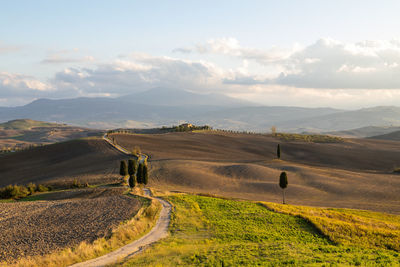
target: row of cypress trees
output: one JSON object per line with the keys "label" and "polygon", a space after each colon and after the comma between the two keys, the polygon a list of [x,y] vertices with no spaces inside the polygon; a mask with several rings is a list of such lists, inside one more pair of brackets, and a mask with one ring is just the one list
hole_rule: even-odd
{"label": "row of cypress trees", "polygon": [[138,184],[142,184],[147,185],[148,181],[148,168],[146,160],[142,163],[137,163],[139,162],[135,159],[129,159],[127,165],[126,161],[122,160],[120,163],[120,175],[124,177],[129,176],[128,182],[130,187],[133,188]]}

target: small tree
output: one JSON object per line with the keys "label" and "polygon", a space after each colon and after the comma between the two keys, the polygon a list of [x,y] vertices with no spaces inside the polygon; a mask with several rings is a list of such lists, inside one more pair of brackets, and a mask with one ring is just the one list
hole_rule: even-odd
{"label": "small tree", "polygon": [[283,197],[283,204],[285,204],[285,193],[284,189],[287,188],[288,182],[288,180],[286,172],[282,172],[280,175],[279,185],[282,189]]}
{"label": "small tree", "polygon": [[279,145],[278,143],[277,148],[277,158],[280,159],[281,155],[280,143]]}
{"label": "small tree", "polygon": [[148,169],[147,164],[144,164],[143,167],[143,175],[142,180],[143,178],[143,184],[147,185],[148,181]]}
{"label": "small tree", "polygon": [[271,132],[273,136],[276,136],[276,127],[274,126],[271,127]]}
{"label": "small tree", "polygon": [[124,177],[128,175],[128,169],[125,161],[121,161],[120,166],[120,175]]}
{"label": "small tree", "polygon": [[143,164],[141,163],[139,163],[137,173],[137,183],[139,184],[143,184]]}
{"label": "small tree", "polygon": [[129,180],[129,185],[132,189],[133,188],[136,186],[136,180],[134,175],[130,175]]}
{"label": "small tree", "polygon": [[137,161],[133,159],[129,159],[128,162],[128,173],[130,176],[135,175],[137,167]]}

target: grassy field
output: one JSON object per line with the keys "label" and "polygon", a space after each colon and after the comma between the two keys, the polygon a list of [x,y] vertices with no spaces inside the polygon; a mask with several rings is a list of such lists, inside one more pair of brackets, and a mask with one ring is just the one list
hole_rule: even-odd
{"label": "grassy field", "polygon": [[335,242],[340,244],[353,245],[370,248],[385,248],[400,251],[400,216],[376,212],[359,210],[341,209],[335,209],[331,208],[327,209],[314,207],[296,206],[286,205],[271,203],[265,203],[266,206],[272,210],[290,215],[299,216],[309,221],[325,235]]}
{"label": "grassy field", "polygon": [[[340,244],[341,240],[332,241],[310,222],[302,217],[285,214],[271,211],[262,204],[248,201],[240,201],[193,195],[181,194],[174,194],[165,198],[174,205],[174,211],[172,215],[169,237],[156,244],[133,259],[123,264],[123,266],[261,266],[295,265],[330,266],[344,265],[393,266],[400,265],[400,253],[396,251],[382,248],[367,248],[360,243],[352,245],[347,242]],[[388,220],[389,224],[398,222],[399,217],[393,217],[372,213],[371,217],[377,217],[382,221]],[[342,213],[344,217],[352,213],[357,215],[364,212],[335,210],[338,214]],[[338,216],[334,220],[341,220]]]}

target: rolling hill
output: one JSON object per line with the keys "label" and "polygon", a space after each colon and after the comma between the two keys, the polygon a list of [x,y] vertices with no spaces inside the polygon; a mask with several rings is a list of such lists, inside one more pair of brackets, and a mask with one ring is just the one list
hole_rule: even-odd
{"label": "rolling hill", "polygon": [[396,131],[385,134],[379,135],[369,137],[370,139],[387,140],[400,141],[400,131]]}
{"label": "rolling hill", "polygon": [[[347,139],[343,142],[333,143],[318,143],[294,141],[284,141],[268,135],[246,134],[237,134],[215,131],[209,132],[191,132],[159,134],[115,134],[111,135],[119,145],[131,149],[138,145],[150,158],[150,179],[149,186],[162,190],[166,190],[214,194],[256,200],[279,202],[281,198],[281,191],[277,183],[280,171],[287,171],[289,178],[289,186],[287,190],[287,201],[292,204],[368,209],[396,213],[400,213],[400,177],[392,172],[399,165],[400,151],[400,142],[368,139]],[[119,180],[119,160],[128,158],[116,151],[102,139],[81,139],[36,148],[0,157],[0,186],[11,184],[41,183],[64,184],[72,183],[74,179],[91,183],[115,182]],[[278,142],[282,149],[282,160],[277,160],[275,154]]]}
{"label": "rolling hill", "polygon": [[[174,133],[146,135],[147,134],[130,135],[120,134],[112,135],[120,145],[131,149],[138,145],[150,158],[151,171],[150,186],[163,190],[210,193],[225,196],[279,202],[281,198],[281,191],[277,183],[280,171],[286,171],[289,177],[288,200],[292,204],[337,207],[358,208],[400,213],[400,196],[399,191],[400,181],[392,169],[399,164],[400,152],[400,142],[359,139],[348,139],[340,143],[316,143],[285,141],[265,135],[238,134],[215,132],[204,132],[202,133]],[[278,142],[282,146],[282,160],[277,160],[275,155]]]}
{"label": "rolling hill", "polygon": [[20,119],[9,121],[4,123],[0,123],[0,151],[18,150],[27,148],[33,146],[65,141],[85,137],[101,135],[101,131],[63,124],[51,123],[26,119]]}
{"label": "rolling hill", "polygon": [[325,134],[344,137],[351,138],[363,138],[370,137],[387,134],[400,130],[400,127],[380,126],[382,127],[376,126],[366,126],[368,127],[363,127],[349,130],[337,131],[327,132],[323,133]]}
{"label": "rolling hill", "polygon": [[115,150],[108,144],[104,141],[100,139],[81,139],[38,147],[18,152],[0,156],[0,187],[12,184],[26,184],[30,182],[37,183],[49,183],[57,185],[70,184],[76,179],[83,183],[98,183],[114,181],[120,178],[118,174],[119,160],[125,157],[121,153]]}

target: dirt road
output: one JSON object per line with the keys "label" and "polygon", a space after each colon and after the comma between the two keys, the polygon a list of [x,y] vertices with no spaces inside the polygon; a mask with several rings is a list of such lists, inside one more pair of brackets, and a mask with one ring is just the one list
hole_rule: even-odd
{"label": "dirt road", "polygon": [[[153,243],[167,236],[168,234],[168,228],[170,220],[171,204],[164,200],[159,198],[155,198],[162,204],[162,208],[159,219],[156,224],[153,228],[148,234],[137,240],[131,243],[112,252],[100,257],[84,262],[73,265],[69,267],[96,267],[105,266],[119,261],[123,261],[139,253],[148,246]],[[148,189],[144,189],[146,195],[151,197],[151,193]]]}

